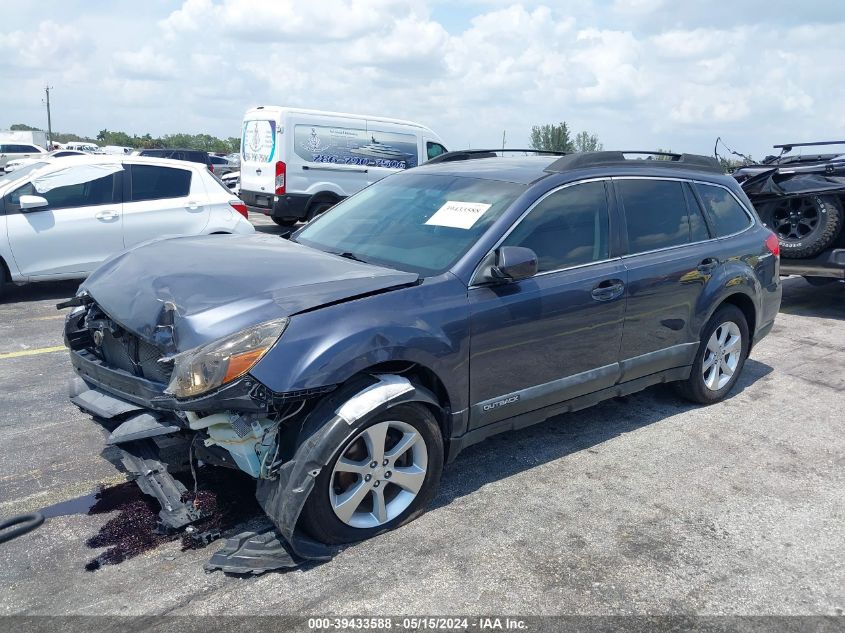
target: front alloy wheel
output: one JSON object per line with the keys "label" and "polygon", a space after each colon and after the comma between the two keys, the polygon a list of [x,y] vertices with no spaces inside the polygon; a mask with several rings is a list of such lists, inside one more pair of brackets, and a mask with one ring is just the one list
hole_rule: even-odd
{"label": "front alloy wheel", "polygon": [[359,422],[347,440],[338,448],[333,459],[320,472],[302,510],[300,526],[314,538],[324,543],[337,544],[361,541],[404,524],[423,513],[436,494],[442,470],[444,454],[443,437],[436,418],[428,407],[417,403],[406,403],[392,407],[368,420]]}
{"label": "front alloy wheel", "polygon": [[335,515],[344,523],[355,528],[372,528],[379,527],[396,518],[409,507],[417,496],[426,477],[428,462],[428,452],[419,432],[412,425],[396,420],[376,423],[359,433],[336,462],[329,483],[329,497]]}

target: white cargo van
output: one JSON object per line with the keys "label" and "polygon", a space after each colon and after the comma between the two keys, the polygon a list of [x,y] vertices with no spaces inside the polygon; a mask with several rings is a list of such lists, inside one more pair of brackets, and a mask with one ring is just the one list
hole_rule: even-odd
{"label": "white cargo van", "polygon": [[288,225],[314,217],[343,198],[392,173],[413,167],[447,151],[439,137],[430,129],[417,123],[386,118],[272,106],[259,106],[246,112],[242,128],[240,180],[240,198],[253,210],[269,215],[277,224]]}

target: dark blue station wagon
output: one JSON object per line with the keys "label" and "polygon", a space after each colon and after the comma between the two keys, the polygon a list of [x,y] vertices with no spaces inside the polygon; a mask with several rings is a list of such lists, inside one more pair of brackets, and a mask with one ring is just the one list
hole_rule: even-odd
{"label": "dark blue station wagon", "polygon": [[[211,466],[239,469],[256,479],[258,500],[276,526],[276,542],[294,561],[329,556],[332,545],[364,539],[402,524],[421,514],[435,495],[444,462],[483,438],[664,382],[674,382],[681,397],[705,404],[721,401],[733,387],[753,346],[771,330],[780,302],[778,241],[761,223],[740,186],[708,157],[672,154],[649,161],[620,152],[528,156],[488,151],[443,154],[425,165],[381,180],[342,202],[286,239],[268,235],[167,238],[134,248],[105,262],[79,289],[65,331],[75,373],[70,397],[111,431],[108,441],[122,450],[123,463],[146,492],[160,499],[162,524],[177,529],[203,520],[202,511],[185,501],[185,486],[170,474],[186,466],[165,459],[163,447],[184,444],[184,457]],[[243,550],[231,553],[230,562],[248,559]]]}

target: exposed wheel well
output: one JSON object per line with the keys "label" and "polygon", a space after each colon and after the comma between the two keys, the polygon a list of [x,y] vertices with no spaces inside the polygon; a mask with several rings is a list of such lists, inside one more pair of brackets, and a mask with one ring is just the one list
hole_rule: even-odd
{"label": "exposed wheel well", "polygon": [[444,438],[444,445],[448,445],[448,441],[451,436],[451,405],[445,385],[433,371],[426,367],[417,363],[401,361],[389,361],[366,368],[360,374],[398,374],[427,389],[432,393],[440,404],[440,410],[435,407],[429,407],[437,420]]}
{"label": "exposed wheel well", "polygon": [[319,192],[321,193],[314,194],[308,202],[307,211],[307,215],[310,217],[314,209],[319,205],[324,203],[328,203],[333,205],[340,201],[341,197],[331,192]]}
{"label": "exposed wheel well", "polygon": [[756,325],[756,310],[752,300],[746,294],[736,293],[726,298],[719,307],[725,304],[730,304],[734,305],[740,309],[745,317],[751,341],[753,342]]}

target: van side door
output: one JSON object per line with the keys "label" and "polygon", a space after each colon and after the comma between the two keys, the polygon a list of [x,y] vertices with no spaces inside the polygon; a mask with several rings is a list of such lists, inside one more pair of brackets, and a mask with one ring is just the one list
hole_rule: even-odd
{"label": "van side door", "polygon": [[418,129],[394,123],[374,120],[367,120],[367,143],[356,150],[369,159],[368,166],[368,183],[375,182],[387,176],[402,170],[416,167],[420,162],[418,141],[419,137]]}
{"label": "van side door", "polygon": [[287,168],[288,193],[312,194],[329,193],[341,198],[354,194],[369,184],[369,156],[361,149],[369,143],[365,119],[328,118],[315,115],[298,114],[290,116],[287,134],[292,145]]}

